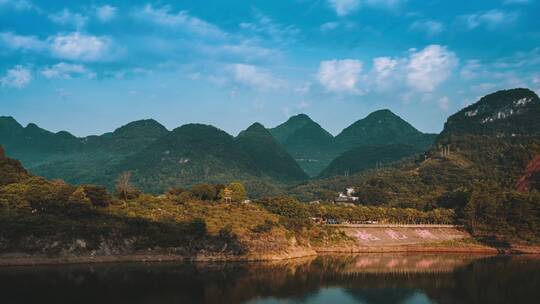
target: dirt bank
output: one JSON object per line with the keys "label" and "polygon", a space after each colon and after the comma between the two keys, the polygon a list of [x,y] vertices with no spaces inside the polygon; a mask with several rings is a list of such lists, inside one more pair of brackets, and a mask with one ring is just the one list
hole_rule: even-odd
{"label": "dirt bank", "polygon": [[269,250],[254,246],[246,254],[240,255],[202,250],[192,255],[179,254],[172,252],[152,250],[146,250],[133,253],[124,253],[120,252],[91,254],[79,253],[65,253],[61,255],[33,255],[17,253],[8,253],[0,255],[0,266],[93,263],[148,262],[194,261],[200,262],[219,261],[268,261],[292,259],[325,254],[338,254],[345,253],[350,254],[373,253],[450,253],[473,254],[540,254],[540,246],[532,246],[524,244],[516,244],[501,248],[487,246],[477,242],[466,232],[459,227],[447,226],[424,226],[414,225],[400,226],[384,225],[372,226],[354,225],[337,228],[348,237],[338,242],[325,242],[315,245],[299,245],[295,242]]}

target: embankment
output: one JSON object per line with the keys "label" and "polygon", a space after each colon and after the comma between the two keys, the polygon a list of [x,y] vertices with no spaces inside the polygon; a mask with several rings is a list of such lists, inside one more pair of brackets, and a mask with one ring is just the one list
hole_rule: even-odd
{"label": "embankment", "polygon": [[475,243],[471,235],[461,227],[452,225],[376,225],[371,224],[367,225],[336,225],[334,226],[348,236],[351,241],[341,244],[327,244],[317,247],[316,251],[320,253],[330,253],[334,252],[353,253],[382,252],[439,252],[472,253],[501,253],[500,249],[490,247]]}
{"label": "embankment", "polygon": [[335,225],[336,231],[348,236],[338,242],[310,245],[289,244],[280,250],[264,251],[253,249],[242,255],[234,255],[210,251],[201,251],[194,255],[177,254],[169,252],[148,250],[127,254],[120,253],[114,254],[64,254],[59,256],[33,255],[10,253],[0,255],[0,266],[13,265],[73,264],[80,263],[154,262],[177,261],[266,261],[290,259],[318,255],[348,253],[448,253],[475,254],[506,254],[523,253],[540,254],[540,248],[528,246],[511,246],[507,248],[497,248],[484,245],[477,242],[461,227],[448,225]]}

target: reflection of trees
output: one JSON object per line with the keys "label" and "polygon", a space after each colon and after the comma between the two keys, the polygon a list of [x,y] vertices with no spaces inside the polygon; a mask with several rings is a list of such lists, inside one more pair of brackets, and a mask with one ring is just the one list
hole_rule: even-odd
{"label": "reflection of trees", "polygon": [[[387,270],[384,266],[376,272],[376,262],[386,266],[388,261],[401,261],[406,257],[408,266],[427,259],[421,256],[396,256],[380,255],[373,258],[372,268],[358,268],[358,260],[367,256],[319,257],[311,259],[269,263],[173,264],[135,264],[17,268],[0,268],[0,281],[3,302],[8,303],[210,303],[240,303],[262,297],[295,299],[299,302],[308,302],[324,287],[339,287],[358,301],[369,303],[396,303],[409,298],[417,291],[421,291],[439,303],[477,303],[481,302],[498,303],[527,303],[539,296],[540,276],[540,260],[513,258],[483,259],[457,267],[453,272],[445,268],[440,272],[435,270],[414,272],[407,268]],[[457,265],[442,259],[437,263]]]}

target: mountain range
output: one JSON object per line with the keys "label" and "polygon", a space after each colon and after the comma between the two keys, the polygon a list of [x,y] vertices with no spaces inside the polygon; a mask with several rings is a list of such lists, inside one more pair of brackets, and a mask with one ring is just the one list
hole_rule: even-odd
{"label": "mountain range", "polygon": [[[428,150],[417,157],[411,157],[395,161],[387,166],[373,170],[361,171],[355,174],[311,181],[291,189],[290,193],[304,200],[320,199],[327,193],[334,193],[346,187],[354,187],[365,204],[389,204],[394,206],[427,209],[438,207],[463,208],[474,186],[478,184],[485,188],[494,187],[500,191],[529,190],[540,190],[538,180],[538,158],[540,154],[540,100],[534,92],[526,89],[512,89],[489,94],[466,108],[449,117],[442,132]],[[322,175],[327,178],[332,175],[325,173],[330,170],[341,171],[348,167],[342,165],[355,157],[350,150],[334,160]],[[390,149],[387,145],[385,149],[372,149],[383,158]],[[369,156],[365,155],[361,159],[368,160]],[[356,155],[361,155],[359,150]],[[405,150],[399,149],[400,153]]]}
{"label": "mountain range", "polygon": [[[11,117],[0,117],[0,143],[9,155],[19,160],[31,173],[54,179],[62,179],[74,184],[89,183],[103,184],[112,188],[118,175],[126,171],[133,172],[133,182],[144,191],[161,192],[173,187],[188,187],[198,183],[225,183],[236,180],[244,182],[253,195],[266,195],[279,194],[289,187],[315,179],[327,179],[336,176],[360,174],[374,168],[389,166],[404,159],[418,160],[418,155],[439,155],[441,146],[450,146],[452,151],[461,149],[461,157],[473,143],[463,139],[469,136],[491,136],[487,146],[507,147],[511,150],[519,146],[508,145],[508,141],[500,142],[502,137],[518,138],[540,134],[540,101],[534,92],[526,89],[514,89],[490,94],[450,117],[440,135],[422,133],[389,110],[376,111],[350,125],[335,137],[305,114],[296,115],[276,127],[268,129],[256,122],[235,137],[213,126],[198,124],[188,124],[170,131],[153,119],[135,121],[103,135],[79,138],[65,131],[54,133],[43,129],[32,123],[24,127]],[[449,169],[458,171],[468,163],[480,161],[469,157]],[[432,172],[435,168],[434,161],[422,164],[420,173]]]}
{"label": "mountain range", "polygon": [[[427,150],[436,138],[437,134],[425,134],[419,131],[407,122],[389,110],[385,109],[373,112],[366,117],[355,122],[334,137],[306,115],[302,114],[292,117],[284,123],[270,130],[275,137],[297,161],[304,170],[311,176],[325,177],[342,174],[346,171],[354,173],[374,167],[377,161],[394,161],[406,156]],[[378,159],[377,151],[372,148],[376,146],[383,150],[386,145],[393,145],[392,149],[387,149],[398,152],[389,154],[383,159]],[[341,157],[340,164],[340,170],[331,169],[325,170],[336,158]],[[396,144],[404,144],[400,147],[411,146],[414,150],[407,147],[400,151],[396,151]]]}

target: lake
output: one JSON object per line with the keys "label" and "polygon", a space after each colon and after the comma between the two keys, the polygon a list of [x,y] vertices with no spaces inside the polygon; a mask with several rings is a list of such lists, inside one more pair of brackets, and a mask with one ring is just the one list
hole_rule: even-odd
{"label": "lake", "polygon": [[511,256],[484,257],[471,255],[425,254],[370,254],[346,256],[324,256],[277,262],[251,263],[221,263],[203,264],[181,263],[142,263],[15,267],[0,267],[0,291],[2,302],[7,304],[26,303],[54,304],[63,303],[146,303],[311,303],[540,303],[540,257]]}

